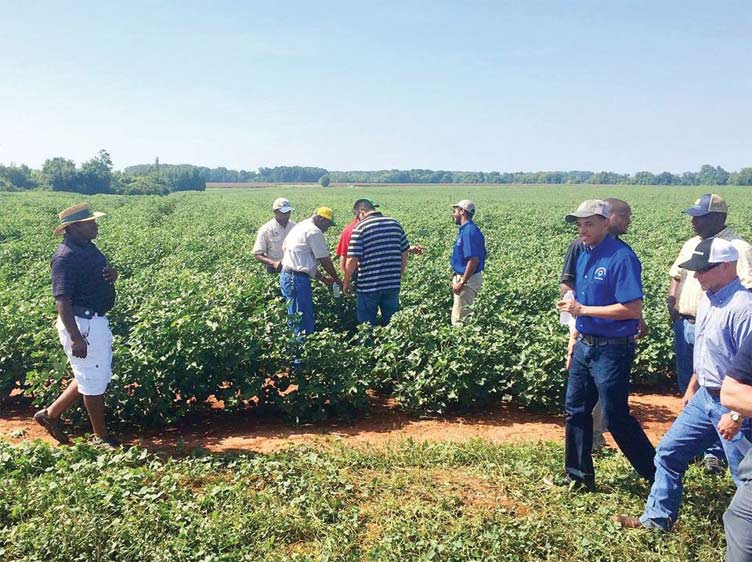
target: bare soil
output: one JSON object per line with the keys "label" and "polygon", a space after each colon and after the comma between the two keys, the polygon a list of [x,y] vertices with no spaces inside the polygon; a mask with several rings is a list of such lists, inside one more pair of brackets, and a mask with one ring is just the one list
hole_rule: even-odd
{"label": "bare soil", "polygon": [[[399,410],[393,402],[373,397],[371,411],[367,416],[352,420],[338,420],[312,424],[291,425],[277,419],[260,417],[252,412],[229,415],[216,411],[185,420],[175,427],[117,434],[123,441],[157,451],[172,453],[188,452],[198,447],[213,452],[243,451],[265,453],[283,449],[292,445],[326,445],[338,440],[354,445],[383,445],[411,438],[417,441],[439,441],[462,442],[475,438],[481,438],[500,444],[564,440],[564,415],[538,414],[510,404],[502,404],[471,414],[429,419],[412,417]],[[637,392],[630,397],[632,412],[641,423],[652,442],[656,445],[680,411],[680,398],[674,395]],[[53,443],[53,439],[31,419],[35,409],[18,397],[13,397],[0,408],[0,438],[13,442],[38,439]],[[615,446],[613,439],[607,434],[607,445]]]}

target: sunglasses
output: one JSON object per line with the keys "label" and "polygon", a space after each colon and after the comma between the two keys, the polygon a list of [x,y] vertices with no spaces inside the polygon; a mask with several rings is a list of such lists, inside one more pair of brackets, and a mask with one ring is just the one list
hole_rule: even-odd
{"label": "sunglasses", "polygon": [[704,268],[696,271],[699,273],[704,273],[708,272],[717,267],[721,265],[721,263],[716,263]]}

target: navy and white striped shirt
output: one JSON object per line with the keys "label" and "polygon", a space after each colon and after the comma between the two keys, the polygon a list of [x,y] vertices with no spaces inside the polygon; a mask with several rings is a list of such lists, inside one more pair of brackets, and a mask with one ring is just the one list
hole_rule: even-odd
{"label": "navy and white striped shirt", "polygon": [[347,253],[348,257],[358,257],[358,273],[357,292],[364,293],[400,288],[401,274],[402,253],[409,249],[409,244],[405,233],[398,221],[390,217],[385,217],[380,213],[376,212],[367,216],[353,229]]}

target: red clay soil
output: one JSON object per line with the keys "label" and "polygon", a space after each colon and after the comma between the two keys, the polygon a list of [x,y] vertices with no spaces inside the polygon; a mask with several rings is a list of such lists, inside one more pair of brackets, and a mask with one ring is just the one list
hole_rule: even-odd
{"label": "red clay soil", "polygon": [[[500,405],[472,414],[434,419],[417,419],[397,410],[392,404],[374,399],[370,415],[350,421],[334,421],[294,426],[275,419],[262,418],[253,414],[224,415],[218,412],[187,420],[176,427],[117,435],[126,443],[139,445],[154,451],[176,452],[192,450],[199,447],[213,452],[242,451],[266,453],[295,445],[324,445],[338,439],[352,445],[379,445],[411,438],[417,441],[444,441],[461,442],[476,438],[482,438],[498,444],[546,441],[563,441],[564,425],[563,415],[536,414],[514,405]],[[630,398],[631,410],[642,424],[652,442],[656,444],[672,423],[680,409],[680,398],[674,395],[635,393]],[[13,442],[40,439],[53,443],[53,439],[31,419],[34,411],[28,404],[12,399],[0,411],[0,438]],[[607,433],[607,444],[614,446],[613,440]]]}

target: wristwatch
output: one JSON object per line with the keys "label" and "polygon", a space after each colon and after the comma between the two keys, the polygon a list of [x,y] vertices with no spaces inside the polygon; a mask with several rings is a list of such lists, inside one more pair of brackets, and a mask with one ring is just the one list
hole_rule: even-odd
{"label": "wristwatch", "polygon": [[744,419],[744,418],[740,413],[731,411],[733,412],[730,412],[730,417],[733,422],[737,424],[740,424]]}

